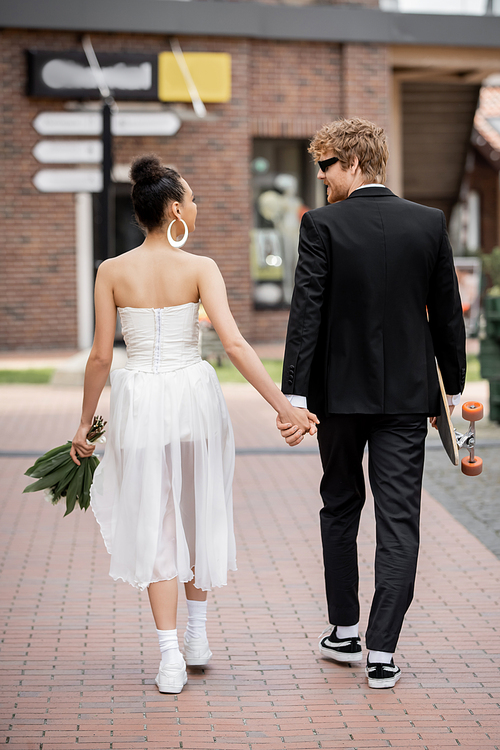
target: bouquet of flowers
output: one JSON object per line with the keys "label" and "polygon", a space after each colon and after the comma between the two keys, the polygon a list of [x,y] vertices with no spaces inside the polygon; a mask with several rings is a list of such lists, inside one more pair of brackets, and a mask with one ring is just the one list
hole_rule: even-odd
{"label": "bouquet of flowers", "polygon": [[[73,511],[77,502],[82,510],[87,510],[90,504],[90,491],[95,470],[100,461],[95,455],[79,458],[81,463],[78,467],[69,454],[73,443],[69,441],[63,445],[49,451],[36,460],[35,464],[26,471],[25,475],[38,479],[24,489],[24,493],[45,490],[45,499],[55,506],[62,497],[66,497],[66,510],[64,517]],[[95,416],[91,428],[87,434],[87,442],[92,443],[105,443],[106,439],[104,435],[106,422],[99,416]]]}

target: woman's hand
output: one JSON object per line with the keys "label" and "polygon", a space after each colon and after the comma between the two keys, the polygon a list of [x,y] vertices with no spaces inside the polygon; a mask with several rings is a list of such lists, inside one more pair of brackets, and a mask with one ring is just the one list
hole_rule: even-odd
{"label": "woman's hand", "polygon": [[305,434],[314,435],[317,431],[316,425],[320,423],[316,415],[303,408],[294,407],[290,405],[282,410],[278,415],[276,421],[277,427],[280,431],[287,444],[293,447],[297,445],[302,441]]}
{"label": "woman's hand", "polygon": [[85,425],[81,424],[77,431],[72,441],[72,446],[70,451],[70,455],[73,461],[79,466],[82,463],[77,459],[91,456],[95,450],[95,444],[88,444],[86,437],[91,427],[91,424]]}

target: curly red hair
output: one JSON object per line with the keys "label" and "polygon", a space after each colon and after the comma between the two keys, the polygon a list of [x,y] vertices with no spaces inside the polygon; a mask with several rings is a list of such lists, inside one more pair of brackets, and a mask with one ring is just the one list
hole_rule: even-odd
{"label": "curly red hair", "polygon": [[384,183],[386,178],[386,167],[389,155],[385,131],[370,121],[360,118],[345,119],[341,118],[325,125],[316,133],[311,142],[308,150],[312,155],[315,162],[328,153],[333,151],[333,155],[337,156],[343,169],[347,169],[357,157],[360,168],[368,182]]}

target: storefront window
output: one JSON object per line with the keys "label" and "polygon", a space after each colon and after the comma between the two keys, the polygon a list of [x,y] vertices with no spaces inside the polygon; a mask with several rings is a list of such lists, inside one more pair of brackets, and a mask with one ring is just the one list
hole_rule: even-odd
{"label": "storefront window", "polygon": [[250,256],[252,277],[254,285],[254,304],[257,309],[278,309],[288,307],[291,300],[296,262],[300,221],[305,212],[325,202],[325,195],[321,183],[316,180],[316,168],[307,151],[308,141],[301,140],[255,139],[253,148],[252,169],[254,227],[251,234]]}

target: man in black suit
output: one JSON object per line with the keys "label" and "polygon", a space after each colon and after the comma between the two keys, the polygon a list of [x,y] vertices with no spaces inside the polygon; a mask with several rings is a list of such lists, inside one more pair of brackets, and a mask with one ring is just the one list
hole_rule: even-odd
{"label": "man in black suit", "polygon": [[[306,406],[319,416],[318,437],[323,473],[320,490],[324,506],[320,512],[326,587],[330,628],[320,637],[320,653],[336,661],[351,662],[362,660],[359,632],[357,535],[365,491],[362,463],[365,446],[369,447],[369,477],[375,503],[376,531],[375,589],[365,640],[369,651],[366,672],[370,688],[393,687],[402,673],[392,660],[404,618],[413,596],[419,543],[419,516],[427,419],[439,413],[439,389],[435,359],[439,364],[451,408],[458,402],[465,383],[465,335],[458,286],[443,212],[401,199],[383,185],[388,152],[384,131],[370,122],[356,118],[326,124],[315,136],[309,149],[319,166],[318,178],[326,184],[328,205],[305,213],[301,225],[298,260],[285,349],[282,390],[296,406]],[[300,429],[277,424],[288,443],[293,446],[304,438]]]}

